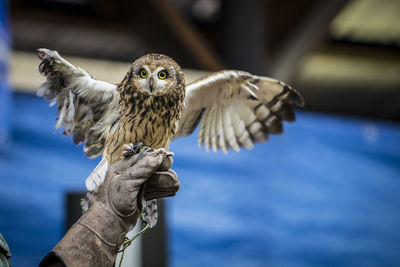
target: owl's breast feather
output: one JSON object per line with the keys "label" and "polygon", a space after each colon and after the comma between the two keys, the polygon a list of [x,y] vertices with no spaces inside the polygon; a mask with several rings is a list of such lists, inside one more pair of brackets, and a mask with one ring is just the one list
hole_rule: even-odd
{"label": "owl's breast feather", "polygon": [[142,109],[134,108],[130,108],[130,112],[126,112],[122,114],[116,129],[108,136],[106,142],[105,155],[111,163],[117,161],[120,157],[123,145],[131,143],[135,144],[140,142],[147,146],[155,148],[164,148],[168,149],[170,143],[176,131],[180,117],[181,108],[177,102],[176,105],[165,105],[165,100],[163,106],[162,103],[148,103],[151,105],[142,105]]}

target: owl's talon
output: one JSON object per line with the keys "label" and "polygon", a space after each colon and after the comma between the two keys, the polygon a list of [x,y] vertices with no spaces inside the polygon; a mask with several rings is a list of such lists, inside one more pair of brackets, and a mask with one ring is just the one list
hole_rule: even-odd
{"label": "owl's talon", "polygon": [[143,143],[139,142],[141,143],[134,144],[130,143],[131,144],[125,144],[123,148],[123,155],[125,158],[129,158],[134,155],[137,154],[145,147]]}
{"label": "owl's talon", "polygon": [[52,63],[54,60],[54,52],[48,49],[42,48],[41,48],[36,51],[38,51],[38,55],[39,59],[43,60],[47,60]]}
{"label": "owl's talon", "polygon": [[135,148],[133,144],[125,144],[123,148],[123,157],[125,158],[129,158],[133,155],[136,154]]}
{"label": "owl's talon", "polygon": [[135,153],[139,153],[144,147],[145,149],[145,145],[141,142],[137,143],[133,145],[135,152]]}

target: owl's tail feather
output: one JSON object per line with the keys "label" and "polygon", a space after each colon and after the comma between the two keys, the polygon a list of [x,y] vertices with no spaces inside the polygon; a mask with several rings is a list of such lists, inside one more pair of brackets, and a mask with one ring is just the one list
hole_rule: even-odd
{"label": "owl's tail feather", "polygon": [[145,218],[144,216],[145,221],[149,223],[149,227],[152,228],[156,225],[158,219],[157,200],[155,199],[147,201],[146,200],[145,214]]}
{"label": "owl's tail feather", "polygon": [[109,165],[108,161],[104,156],[102,159],[86,180],[85,184],[88,191],[92,191],[102,184],[105,178],[107,170]]}

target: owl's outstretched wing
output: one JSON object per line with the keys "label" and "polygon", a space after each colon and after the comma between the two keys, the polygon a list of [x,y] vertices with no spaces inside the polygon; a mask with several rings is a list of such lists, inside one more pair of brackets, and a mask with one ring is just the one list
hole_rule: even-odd
{"label": "owl's outstretched wing", "polygon": [[73,142],[77,144],[85,142],[84,151],[88,157],[96,157],[102,152],[106,136],[113,124],[117,122],[119,118],[119,113],[115,111],[117,94],[116,86],[105,82],[93,79],[89,74],[82,69],[74,66],[60,56],[57,51],[52,51],[44,48],[38,50],[38,56],[42,61],[39,66],[39,72],[48,79],[42,84],[41,84],[37,91],[37,95],[52,101],[51,105],[58,104],[58,115],[56,128],[63,127],[65,135],[73,134]]}
{"label": "owl's outstretched wing", "polygon": [[239,152],[240,147],[252,148],[255,141],[262,142],[267,140],[269,134],[277,134],[282,132],[282,121],[295,121],[294,106],[304,106],[304,99],[298,92],[282,82],[269,78],[252,75],[242,71],[227,70],[215,73],[187,85],[185,103],[178,129],[174,137],[187,136],[193,132],[199,123],[198,140],[199,147],[204,144],[207,151],[211,148],[215,151],[219,149],[226,153],[229,148]]}

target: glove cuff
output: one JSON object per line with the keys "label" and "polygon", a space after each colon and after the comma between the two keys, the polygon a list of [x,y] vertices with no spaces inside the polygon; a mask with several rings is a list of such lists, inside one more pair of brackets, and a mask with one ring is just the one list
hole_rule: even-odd
{"label": "glove cuff", "polygon": [[99,201],[93,201],[89,209],[71,228],[68,233],[57,245],[52,252],[57,254],[65,262],[66,266],[113,266],[116,259],[117,253],[122,244],[131,223],[121,218],[111,209],[109,205]]}
{"label": "glove cuff", "polygon": [[[111,203],[106,204],[102,202],[98,201],[93,201],[90,208],[76,223],[80,225],[85,228],[98,238],[101,242],[117,251],[118,251],[123,242],[124,238],[127,233],[132,222],[132,215],[129,219],[121,217],[116,211],[116,210],[111,207]],[[137,219],[137,216],[134,217]]]}

